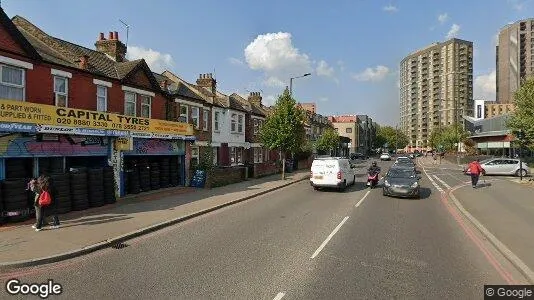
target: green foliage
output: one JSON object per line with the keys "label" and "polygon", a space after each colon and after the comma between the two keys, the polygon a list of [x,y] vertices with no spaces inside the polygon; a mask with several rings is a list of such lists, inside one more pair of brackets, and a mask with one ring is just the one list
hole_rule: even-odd
{"label": "green foliage", "polygon": [[377,134],[375,144],[375,148],[379,148],[383,147],[387,142],[389,148],[395,148],[393,147],[403,148],[407,146],[409,142],[408,138],[402,131],[391,126],[380,126],[377,131]]}
{"label": "green foliage", "polygon": [[210,144],[209,142],[207,147],[200,147],[199,152],[199,162],[195,169],[197,169],[206,171],[206,173],[211,173],[215,166],[213,162],[214,158],[213,149],[212,151],[211,142]]}
{"label": "green foliage", "polygon": [[304,112],[296,106],[296,102],[290,95],[287,89],[278,98],[271,114],[267,117],[266,121],[262,127],[260,133],[260,137],[264,145],[270,149],[278,149],[289,152],[298,152],[304,144],[305,139],[304,118]]}
{"label": "green foliage", "polygon": [[340,138],[338,132],[331,128],[327,128],[324,132],[317,140],[315,145],[317,150],[323,152],[330,153],[330,151],[335,149],[339,146],[339,142]]}
{"label": "green foliage", "polygon": [[312,155],[313,151],[313,145],[310,141],[306,141],[302,146],[299,152],[296,153],[295,158],[299,160],[306,159],[310,157]]}
{"label": "green foliage", "polygon": [[447,151],[455,151],[457,148],[457,143],[466,143],[468,139],[469,133],[463,129],[462,125],[451,125],[444,127],[435,129],[432,132],[429,139],[430,146],[435,149]]}
{"label": "green foliage", "polygon": [[515,132],[523,131],[525,136],[524,142],[532,148],[534,148],[534,77],[530,77],[522,83],[521,87],[514,93],[514,101],[516,106],[516,110],[508,120],[507,123],[508,128]]}

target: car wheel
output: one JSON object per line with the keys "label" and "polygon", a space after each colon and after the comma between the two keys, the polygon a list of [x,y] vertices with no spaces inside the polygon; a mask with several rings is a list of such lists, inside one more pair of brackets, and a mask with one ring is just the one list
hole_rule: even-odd
{"label": "car wheel", "polygon": [[340,192],[344,192],[347,186],[346,184],[346,180],[345,180],[339,189]]}
{"label": "car wheel", "polygon": [[524,177],[527,175],[527,171],[524,169],[520,169],[522,170],[517,170],[516,172],[516,176],[519,177],[521,176]]}
{"label": "car wheel", "polygon": [[320,189],[316,186],[313,186],[313,189],[316,191]]}
{"label": "car wheel", "polygon": [[354,174],[353,181],[352,185],[355,185],[355,180],[356,176]]}

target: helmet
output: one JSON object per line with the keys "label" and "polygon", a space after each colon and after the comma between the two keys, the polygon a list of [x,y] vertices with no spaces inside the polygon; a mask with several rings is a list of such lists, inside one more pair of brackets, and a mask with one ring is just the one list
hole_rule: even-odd
{"label": "helmet", "polygon": [[372,166],[376,166],[378,164],[375,162],[376,161],[372,162]]}

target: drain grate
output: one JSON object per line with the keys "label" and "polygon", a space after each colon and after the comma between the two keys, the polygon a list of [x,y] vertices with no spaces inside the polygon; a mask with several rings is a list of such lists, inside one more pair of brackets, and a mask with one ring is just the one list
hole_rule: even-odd
{"label": "drain grate", "polygon": [[111,248],[116,249],[122,249],[128,247],[129,245],[125,243],[116,243],[118,244],[113,244],[115,245],[111,246]]}

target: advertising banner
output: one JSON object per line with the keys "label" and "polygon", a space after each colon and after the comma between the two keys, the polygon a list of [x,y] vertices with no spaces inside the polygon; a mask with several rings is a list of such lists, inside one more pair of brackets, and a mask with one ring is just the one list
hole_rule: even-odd
{"label": "advertising banner", "polygon": [[92,134],[99,135],[106,135],[117,134],[124,137],[124,132],[132,132],[156,134],[167,134],[179,136],[190,136],[195,135],[191,124],[128,116],[110,113],[68,108],[18,101],[6,100],[0,99],[0,123],[19,123],[26,124],[41,125],[41,130],[50,130],[56,133],[60,132],[67,134],[80,134],[79,131],[69,132],[69,128],[75,127],[78,130],[86,130]]}

